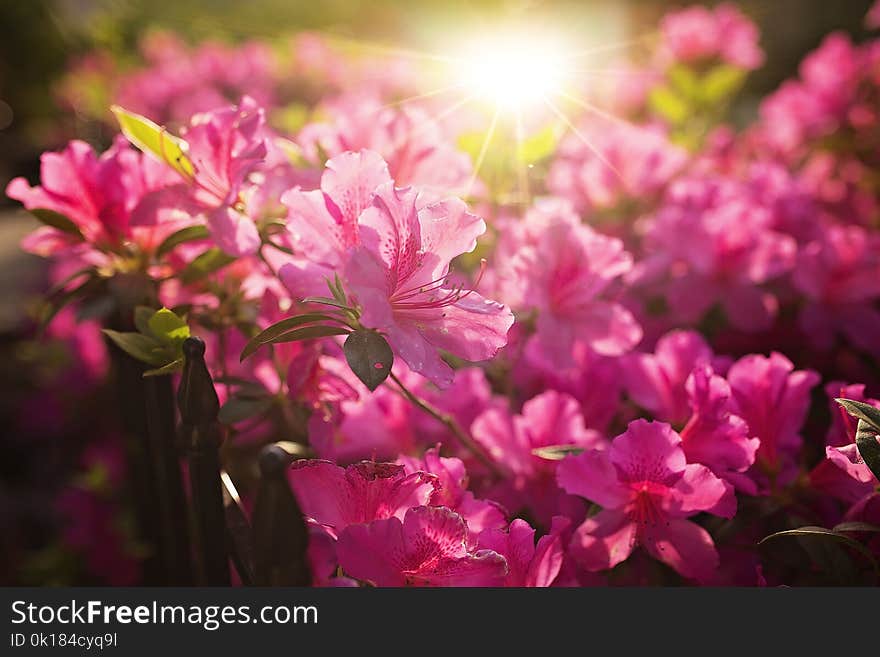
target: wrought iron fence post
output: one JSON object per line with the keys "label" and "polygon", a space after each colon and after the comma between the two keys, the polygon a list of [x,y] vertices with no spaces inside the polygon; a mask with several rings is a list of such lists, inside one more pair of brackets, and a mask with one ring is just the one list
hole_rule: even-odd
{"label": "wrought iron fence post", "polygon": [[286,471],[295,456],[276,443],[265,447],[261,452],[259,462],[261,477],[252,517],[252,525],[256,584],[263,586],[307,586],[311,584],[311,574],[307,558],[308,529],[299,506],[286,478]]}
{"label": "wrought iron fence post", "polygon": [[148,547],[149,555],[144,564],[144,583],[152,585],[186,585],[192,581],[185,501],[176,439],[173,390],[170,377],[143,378],[144,366],[111,344],[111,349],[123,423],[125,430],[129,477],[138,527],[138,539]]}
{"label": "wrought iron fence post", "polygon": [[220,473],[219,448],[223,439],[222,429],[217,420],[219,401],[204,359],[205,345],[200,338],[190,337],[183,344],[185,363],[177,397],[182,423],[182,433],[188,454],[196,583],[202,585],[229,585],[230,581],[222,484]]}

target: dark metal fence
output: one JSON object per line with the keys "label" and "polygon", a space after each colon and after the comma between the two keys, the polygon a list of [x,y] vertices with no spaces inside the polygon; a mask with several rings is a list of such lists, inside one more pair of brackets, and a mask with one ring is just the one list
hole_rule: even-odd
{"label": "dark metal fence", "polygon": [[196,585],[225,586],[231,584],[231,565],[243,585],[307,586],[312,581],[306,555],[308,536],[306,523],[285,474],[295,455],[281,442],[265,446],[259,455],[259,478],[250,521],[233,482],[224,470],[220,450],[225,432],[218,421],[219,401],[205,361],[205,343],[194,336],[184,343],[185,364],[176,396],[180,422],[177,427],[172,376],[143,377],[144,366],[114,348],[120,402],[129,438],[128,449],[130,480],[140,540],[150,548],[144,574],[145,584],[164,586]]}

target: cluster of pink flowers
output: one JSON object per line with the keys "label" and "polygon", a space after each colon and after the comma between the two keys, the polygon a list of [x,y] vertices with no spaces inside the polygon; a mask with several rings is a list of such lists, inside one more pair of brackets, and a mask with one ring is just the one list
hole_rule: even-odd
{"label": "cluster of pink flowers", "polygon": [[[880,409],[876,359],[880,357],[880,236],[877,225],[880,88],[877,40],[856,46],[843,34],[830,35],[804,62],[799,75],[764,101],[755,124],[738,133],[709,111],[725,70],[744,75],[764,62],[756,25],[730,4],[687,8],[664,18],[647,90],[627,105],[632,123],[588,111],[548,158],[529,206],[506,204],[458,141],[462,128],[435,120],[430,102],[395,103],[401,87],[346,83],[345,62],[322,57],[326,45],[312,35],[297,43],[300,56],[316,64],[312,83],[326,77],[319,118],[289,133],[267,120],[266,110],[282,104],[275,81],[282,73],[258,43],[234,51],[212,46],[190,52],[175,41],[150,42],[149,68],[124,82],[116,99],[126,109],[181,126],[172,133],[156,128],[153,144],[128,127],[125,135],[148,152],[140,153],[121,136],[101,155],[80,140],[43,157],[40,185],[13,179],[6,192],[48,223],[25,239],[24,249],[52,259],[51,279],[72,291],[79,271],[104,282],[114,313],[131,309],[132,293],[186,313],[192,332],[203,337],[233,440],[239,445],[301,439],[316,457],[294,462],[288,480],[309,523],[311,567],[318,585],[568,586],[681,581],[692,584],[751,585],[796,582],[790,571],[766,561],[756,545],[766,535],[804,523],[832,527],[843,521],[880,522],[878,482],[855,446],[856,421],[838,411],[834,397],[864,400]],[[366,373],[355,364],[346,334],[376,338]],[[291,321],[289,333],[249,346],[281,321]],[[659,93],[681,93],[682,118]],[[675,90],[686,70],[699,91]],[[216,92],[220,87],[240,93],[232,106]],[[141,289],[112,285],[137,275]]]}

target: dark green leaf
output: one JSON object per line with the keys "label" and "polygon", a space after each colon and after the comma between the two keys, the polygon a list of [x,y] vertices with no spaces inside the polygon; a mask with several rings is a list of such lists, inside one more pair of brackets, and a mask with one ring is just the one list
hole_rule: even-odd
{"label": "dark green leaf", "polygon": [[151,332],[149,326],[149,319],[155,314],[156,310],[148,306],[137,306],[134,311],[134,323],[135,327],[139,333],[150,336]]}
{"label": "dark green leaf", "polygon": [[156,253],[156,258],[161,258],[179,245],[187,242],[209,238],[209,233],[207,227],[203,225],[194,225],[179,230],[167,237],[158,247]]}
{"label": "dark green leaf", "polygon": [[269,343],[274,344],[284,343],[305,340],[349,334],[351,331],[345,328],[330,326],[321,325],[317,326],[310,326],[285,333],[270,340]]}
{"label": "dark green leaf", "polygon": [[[870,563],[875,571],[877,571],[877,563],[871,551],[865,546],[847,535],[821,527],[815,526],[805,526],[799,528],[777,532],[766,537],[759,542],[760,545],[772,540],[784,537],[789,537],[797,539],[813,539],[820,538],[835,541],[847,546],[853,549],[866,558]],[[807,548],[809,544],[803,543],[804,547]]]}
{"label": "dark green leaf", "polygon": [[104,329],[103,332],[120,348],[135,359],[157,367],[163,367],[167,362],[168,351],[154,339],[139,333],[129,332],[125,333]]}
{"label": "dark green leaf", "polygon": [[873,474],[876,479],[880,480],[880,442],[878,442],[878,433],[872,423],[868,423],[863,419],[859,419],[857,426],[857,430],[855,440],[857,448],[862,459]]}
{"label": "dark green leaf", "polygon": [[866,421],[874,428],[876,432],[880,432],[880,410],[869,404],[863,402],[842,398],[836,398],[835,401],[839,404],[851,415],[855,417]]}
{"label": "dark green leaf", "polygon": [[268,327],[252,338],[246,345],[241,354],[240,358],[241,362],[254,353],[261,345],[270,343],[275,338],[297,327],[316,322],[333,320],[334,318],[329,315],[318,313],[308,313],[284,319]]}
{"label": "dark green leaf", "polygon": [[838,524],[832,530],[836,532],[880,532],[880,526],[869,523],[857,521],[850,521]]}
{"label": "dark green leaf", "polygon": [[215,246],[201,254],[192,261],[181,274],[181,279],[183,283],[188,284],[195,282],[224,267],[233,262],[236,258],[225,253]]}
{"label": "dark green leaf", "polygon": [[45,224],[77,238],[83,241],[84,237],[75,223],[65,216],[53,210],[38,208],[30,211],[38,220]]}
{"label": "dark green leaf", "polygon": [[555,461],[564,459],[567,456],[581,454],[585,449],[577,445],[563,444],[559,445],[547,446],[533,449],[532,454],[541,458]]}
{"label": "dark green leaf", "polygon": [[218,419],[221,423],[229,425],[242,421],[246,419],[262,415],[270,409],[274,401],[273,397],[265,397],[258,399],[248,399],[232,396],[221,408],[218,415]]}
{"label": "dark green leaf", "polygon": [[346,340],[343,347],[347,362],[357,377],[366,385],[369,390],[374,391],[390,374],[393,363],[393,352],[384,337],[374,330],[360,329],[351,333]]}

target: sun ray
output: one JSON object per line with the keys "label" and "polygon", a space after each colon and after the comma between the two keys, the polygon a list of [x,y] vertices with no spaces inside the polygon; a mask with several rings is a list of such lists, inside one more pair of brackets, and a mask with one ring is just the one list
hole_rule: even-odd
{"label": "sun ray", "polygon": [[458,60],[454,57],[396,46],[391,46],[375,42],[370,42],[325,32],[316,32],[329,41],[364,51],[405,58],[425,60],[449,64],[455,64]]}
{"label": "sun ray", "polygon": [[451,115],[475,98],[472,94],[459,100],[437,114],[432,114],[428,115],[421,121],[410,126],[393,145],[396,148],[403,146],[405,142],[411,140],[433,124],[439,124],[441,120]]}
{"label": "sun ray", "polygon": [[599,45],[585,50],[568,53],[565,56],[566,59],[577,59],[615,50],[619,50],[643,44],[656,38],[659,36],[659,31],[652,31],[623,41],[612,43]]}
{"label": "sun ray", "polygon": [[494,135],[500,113],[500,109],[496,108],[489,127],[477,158],[474,164],[474,169],[466,188],[465,196],[470,196],[474,185],[476,181]]}
{"label": "sun ray", "polygon": [[524,140],[524,130],[521,111],[517,110],[515,117],[516,144],[517,150],[516,156],[518,184],[519,189],[520,203],[527,206],[530,202],[530,193],[528,175],[528,166],[521,154]]}
{"label": "sun ray", "polygon": [[623,181],[623,177],[619,170],[601,153],[571,121],[564,113],[560,110],[545,96],[544,101],[549,108],[588,149],[606,166],[617,176],[619,180]]}
{"label": "sun ray", "polygon": [[461,83],[458,83],[434,90],[411,96],[383,105],[382,108],[396,107],[416,101],[434,97],[440,95],[445,94],[458,89],[462,89],[465,85]]}
{"label": "sun ray", "polygon": [[612,114],[585,100],[576,97],[560,90],[557,94],[572,103],[587,111],[627,129],[646,133],[650,132],[648,128],[644,127]]}

